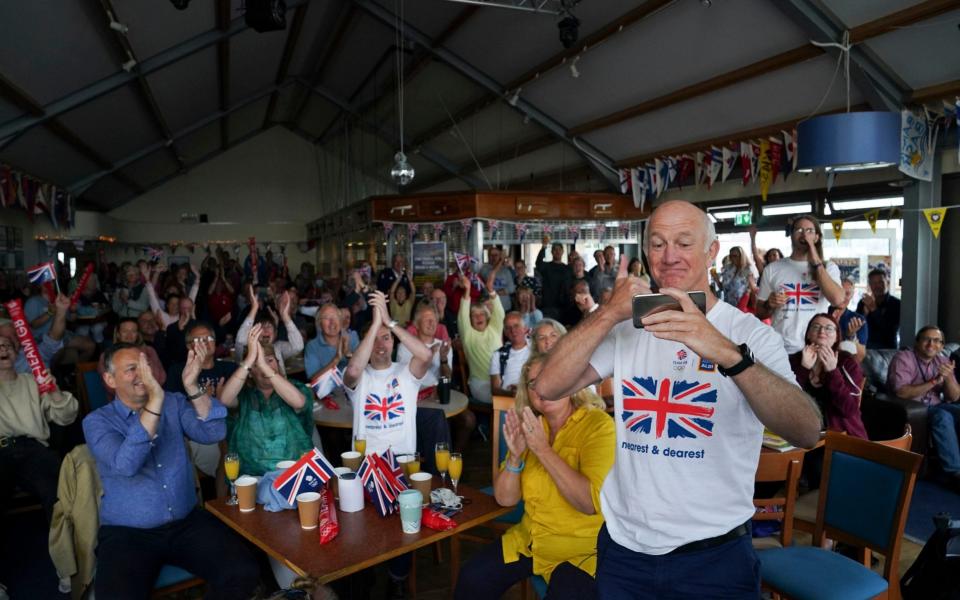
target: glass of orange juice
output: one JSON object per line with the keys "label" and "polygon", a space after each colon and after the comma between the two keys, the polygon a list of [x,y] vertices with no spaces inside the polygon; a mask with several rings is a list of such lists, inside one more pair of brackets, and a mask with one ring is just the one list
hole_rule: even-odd
{"label": "glass of orange juice", "polygon": [[445,485],[445,480],[449,465],[450,453],[449,444],[443,442],[435,444],[435,459],[436,467],[441,476],[441,486]]}
{"label": "glass of orange juice", "polygon": [[451,453],[449,457],[449,463],[448,465],[450,477],[453,485],[453,489],[455,494],[457,493],[458,483],[462,475],[463,465],[463,458],[461,453]]}
{"label": "glass of orange juice", "polygon": [[238,453],[227,453],[224,459],[224,466],[225,474],[231,485],[231,496],[225,503],[232,506],[238,504],[238,500],[234,483],[239,476],[240,468],[240,462]]}
{"label": "glass of orange juice", "polygon": [[411,474],[420,471],[421,459],[420,453],[416,452],[398,456],[398,460],[402,466],[405,477],[409,480]]}
{"label": "glass of orange juice", "polygon": [[354,437],[354,441],[353,445],[354,447],[354,451],[359,452],[362,458],[366,453],[366,440],[364,436],[358,435]]}

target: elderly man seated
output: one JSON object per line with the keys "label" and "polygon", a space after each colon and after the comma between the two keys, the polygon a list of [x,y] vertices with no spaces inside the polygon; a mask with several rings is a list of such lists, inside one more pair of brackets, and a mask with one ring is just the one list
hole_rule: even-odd
{"label": "elderly man seated", "polygon": [[104,382],[116,390],[117,399],[86,416],[82,426],[102,482],[103,494],[100,510],[95,591],[97,598],[148,599],[160,569],[166,564],[176,565],[206,580],[206,598],[229,599],[250,597],[258,581],[258,565],[244,543],[216,518],[198,508],[193,475],[183,436],[200,443],[215,444],[226,437],[226,408],[197,383],[208,351],[204,343],[192,346],[180,381],[186,393],[165,392],[154,378],[145,355],[136,346],[120,343],[106,352]]}
{"label": "elderly man seated", "polygon": [[504,317],[504,333],[507,340],[505,344],[492,354],[489,367],[492,395],[515,396],[521,370],[532,352],[527,338],[529,331],[524,323],[522,315],[514,310]]}
{"label": "elderly man seated", "polygon": [[305,369],[307,377],[311,378],[319,372],[323,372],[332,367],[346,368],[347,361],[359,344],[359,338],[350,335],[343,327],[343,315],[333,303],[322,305],[315,317],[317,332],[317,336],[307,343],[304,358]]}
{"label": "elderly man seated", "polygon": [[949,484],[960,490],[960,448],[958,444],[958,431],[960,427],[960,384],[956,378],[955,363],[941,353],[945,340],[943,332],[937,326],[929,325],[920,329],[913,348],[898,351],[891,360],[888,370],[887,385],[899,398],[921,402],[928,406],[931,432],[942,467]]}

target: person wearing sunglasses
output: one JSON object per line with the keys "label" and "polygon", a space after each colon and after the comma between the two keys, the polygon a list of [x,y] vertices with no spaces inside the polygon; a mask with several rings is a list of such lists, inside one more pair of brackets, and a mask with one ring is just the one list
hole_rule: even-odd
{"label": "person wearing sunglasses", "polygon": [[824,259],[821,225],[813,215],[804,215],[797,218],[794,222],[791,238],[792,254],[765,267],[761,278],[757,301],[756,316],[760,319],[772,318],[771,325],[783,338],[787,354],[794,354],[805,346],[805,333],[808,324],[814,315],[827,312],[831,305],[838,306],[844,302],[844,292],[841,286],[839,266]]}
{"label": "person wearing sunglasses", "polygon": [[823,413],[828,430],[843,432],[862,439],[868,439],[860,411],[861,387],[865,377],[849,344],[841,344],[840,329],[835,319],[827,313],[815,315],[808,325],[805,337],[806,345],[800,351],[790,355],[790,363],[799,384],[817,403]]}
{"label": "person wearing sunglasses", "polygon": [[958,430],[960,426],[960,386],[956,374],[956,363],[943,353],[945,339],[943,331],[933,324],[920,328],[913,348],[901,350],[894,355],[888,368],[887,387],[902,399],[921,402],[927,405],[932,438],[946,479],[951,486],[960,490],[960,446],[958,442]]}

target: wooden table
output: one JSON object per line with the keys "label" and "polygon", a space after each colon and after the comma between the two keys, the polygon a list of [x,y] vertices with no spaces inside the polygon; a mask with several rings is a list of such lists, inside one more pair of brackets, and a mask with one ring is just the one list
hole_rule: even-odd
{"label": "wooden table", "polygon": [[458,528],[443,532],[422,528],[418,534],[402,534],[399,512],[382,518],[368,502],[361,512],[351,513],[337,512],[340,532],[334,540],[324,546],[319,543],[317,530],[304,531],[300,527],[297,510],[266,512],[260,504],[255,511],[242,514],[237,506],[226,506],[223,498],[207,502],[205,506],[207,510],[252,543],[299,575],[310,575],[318,578],[323,583],[327,583],[446,538],[451,538],[451,571],[454,582],[459,568],[459,541],[456,535],[508,513],[512,508],[499,506],[493,497],[462,484],[459,491],[470,501],[454,519],[458,524]]}
{"label": "wooden table", "polygon": [[[315,402],[314,415],[314,420],[317,426],[346,429],[352,429],[353,423],[353,409],[352,404],[341,390],[336,390],[334,394],[335,399],[339,405],[339,409],[332,410],[327,408],[319,401]],[[467,408],[468,398],[462,392],[455,390],[450,390],[450,401],[447,405],[432,401],[418,401],[418,408],[433,408],[443,410],[448,419],[461,413]]]}

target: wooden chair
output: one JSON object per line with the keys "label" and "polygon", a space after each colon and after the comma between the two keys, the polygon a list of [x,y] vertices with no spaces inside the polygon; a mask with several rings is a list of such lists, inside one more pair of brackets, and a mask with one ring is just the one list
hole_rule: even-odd
{"label": "wooden chair", "polygon": [[98,362],[83,362],[76,365],[76,387],[79,397],[81,413],[84,415],[105,405],[108,401],[106,388],[98,371]]}
{"label": "wooden chair", "polygon": [[758,521],[781,521],[781,527],[779,536],[754,538],[753,542],[754,548],[761,549],[779,546],[784,547],[790,546],[792,542],[794,511],[804,454],[801,449],[787,452],[761,452],[755,478],[758,483],[782,482],[783,486],[776,496],[769,498],[754,498],[754,504],[757,510],[753,520]]}
{"label": "wooden chair", "polygon": [[[797,501],[793,521],[793,525],[796,530],[814,534],[817,510],[819,502],[819,490],[814,490],[800,496]],[[894,439],[878,441],[874,441],[874,443],[907,451],[911,449],[912,439],[911,425],[907,422],[903,435]]]}
{"label": "wooden chair", "polygon": [[[813,546],[795,546],[759,551],[761,577],[764,588],[791,598],[830,598],[857,599],[882,598],[899,599],[899,561],[903,531],[916,478],[923,456],[834,432],[827,432],[824,461],[824,481],[819,500]],[[859,549],[859,562],[820,547],[826,536]],[[885,556],[883,576],[872,571],[869,566],[871,549]]]}

